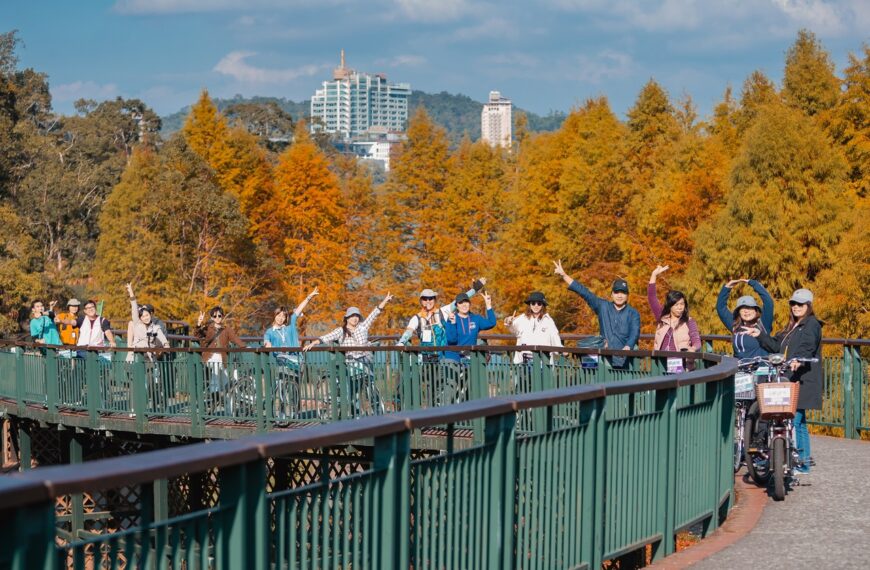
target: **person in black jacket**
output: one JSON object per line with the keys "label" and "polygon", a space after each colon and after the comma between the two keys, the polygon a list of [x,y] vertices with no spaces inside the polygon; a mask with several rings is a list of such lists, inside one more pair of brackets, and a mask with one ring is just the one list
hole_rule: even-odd
{"label": "person in black jacket", "polygon": [[823,365],[821,357],[822,322],[815,317],[813,309],[813,293],[806,289],[799,289],[794,292],[789,301],[790,309],[790,319],[785,329],[773,337],[760,330],[756,335],[762,347],[772,353],[781,352],[789,359],[798,357],[803,358],[817,358],[817,362],[808,363],[792,362],[790,366],[790,380],[801,383],[797,412],[794,419],[795,436],[801,464],[795,469],[799,473],[808,473],[810,464],[810,441],[806,423],[806,409],[820,409],[822,405],[823,379]]}

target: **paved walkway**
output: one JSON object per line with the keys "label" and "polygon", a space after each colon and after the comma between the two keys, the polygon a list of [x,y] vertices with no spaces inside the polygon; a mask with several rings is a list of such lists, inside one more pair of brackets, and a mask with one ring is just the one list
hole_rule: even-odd
{"label": "paved walkway", "polygon": [[749,534],[734,544],[691,566],[693,570],[743,568],[756,570],[784,568],[790,570],[832,568],[845,569],[870,567],[870,443],[822,436],[812,436],[812,453],[817,463],[810,474],[800,476],[800,485],[792,489],[783,502],[769,500],[757,525]]}

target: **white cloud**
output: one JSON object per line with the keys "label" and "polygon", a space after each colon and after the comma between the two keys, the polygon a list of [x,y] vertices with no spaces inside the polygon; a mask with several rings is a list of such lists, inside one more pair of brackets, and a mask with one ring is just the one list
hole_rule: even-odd
{"label": "white cloud", "polygon": [[603,83],[605,80],[629,76],[633,71],[634,63],[630,55],[612,50],[604,50],[593,56],[580,55],[576,59],[576,67],[570,72],[570,76],[582,82],[597,85]]}
{"label": "white cloud", "polygon": [[695,29],[701,25],[704,15],[710,9],[707,3],[696,0],[614,0],[610,1],[598,0],[551,0],[551,5],[565,11],[591,13],[601,18],[603,23],[614,22],[621,26],[649,31],[665,31]]}
{"label": "white cloud", "polygon": [[325,3],[332,4],[345,2],[347,0],[116,0],[113,9],[117,12],[125,14],[166,14],[241,11],[267,9],[284,11],[302,6],[321,6]]}
{"label": "white cloud", "polygon": [[427,59],[421,55],[403,54],[405,55],[400,55],[387,59],[379,59],[375,61],[375,65],[391,67],[415,67],[423,65],[427,63]]}
{"label": "white cloud", "polygon": [[393,0],[396,8],[407,18],[411,20],[425,22],[441,22],[454,20],[467,13],[470,8],[470,2],[467,0]]}
{"label": "white cloud", "polygon": [[74,81],[76,82],[58,85],[51,88],[52,99],[59,102],[74,101],[82,98],[86,99],[103,100],[117,97],[120,93],[118,86],[113,83],[101,84],[91,81]]}
{"label": "white cloud", "polygon": [[782,12],[798,23],[804,24],[821,33],[835,33],[843,30],[843,22],[841,18],[841,10],[834,6],[822,0],[772,0],[773,4]]}
{"label": "white cloud", "polygon": [[219,73],[230,76],[239,81],[258,83],[286,83],[301,77],[313,76],[330,67],[329,65],[307,65],[292,69],[273,69],[261,68],[250,65],[244,60],[257,54],[253,52],[235,51],[224,56],[213,69]]}

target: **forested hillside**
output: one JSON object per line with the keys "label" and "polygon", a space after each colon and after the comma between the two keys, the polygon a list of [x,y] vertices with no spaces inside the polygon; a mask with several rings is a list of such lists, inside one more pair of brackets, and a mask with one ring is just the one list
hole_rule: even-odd
{"label": "forested hillside", "polygon": [[[528,291],[546,292],[550,311],[562,331],[594,332],[598,325],[584,303],[553,275],[553,260],[561,259],[568,273],[605,297],[614,278],[626,278],[647,331],[654,323],[644,297],[650,271],[661,263],[672,267],[659,280],[660,291],[680,287],[704,332],[725,333],[713,308],[719,290],[728,280],[754,278],[766,285],[776,301],[776,329],[784,326],[790,293],[799,286],[813,289],[826,336],[870,337],[870,47],[863,46],[840,71],[813,33],[802,30],[785,56],[782,86],[756,71],[736,91],[726,90],[711,117],[698,117],[689,98],[676,101],[653,78],[640,90],[624,121],[613,112],[606,97],[592,98],[570,113],[556,131],[535,133],[523,128],[510,152],[452,137],[434,118],[439,111],[417,106],[386,181],[375,186],[368,169],[309,140],[305,123],[279,107],[238,101],[231,118],[204,91],[177,132],[160,139],[159,120],[145,102],[133,100],[81,101],[74,116],[53,114],[46,75],[18,66],[14,34],[0,35],[0,228],[0,331],[12,335],[32,299],[94,298],[105,302],[108,315],[126,316],[126,281],[164,317],[194,321],[198,312],[220,303],[242,330],[260,331],[278,305],[294,306],[317,285],[322,293],[307,308],[300,332],[320,332],[338,323],[345,306],[356,305],[366,314],[388,290],[397,297],[376,324],[378,331],[399,331],[418,308],[417,295],[424,286],[440,292],[445,300],[485,275],[499,318],[521,308]],[[751,291],[739,285],[731,300]]]}
{"label": "forested hillside", "polygon": [[[430,94],[414,90],[410,98],[409,104],[411,115],[420,107],[424,107],[433,121],[446,130],[449,140],[456,145],[466,135],[473,141],[480,139],[480,127],[482,104],[464,95],[446,93]],[[310,111],[310,100],[297,103],[284,98],[257,97],[247,98],[237,96],[231,99],[214,99],[215,106],[222,112],[233,106],[244,104],[262,104],[273,103],[295,120],[308,118]],[[515,108],[514,113],[524,113],[528,120],[528,129],[532,131],[552,131],[558,129],[567,115],[560,112],[555,112],[542,116]],[[163,118],[162,134],[168,136],[181,129],[186,118],[190,111],[190,106]]]}

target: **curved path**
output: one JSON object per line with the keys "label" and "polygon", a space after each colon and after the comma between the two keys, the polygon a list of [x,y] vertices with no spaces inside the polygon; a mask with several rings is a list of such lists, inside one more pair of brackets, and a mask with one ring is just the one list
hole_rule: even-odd
{"label": "curved path", "polygon": [[812,451],[817,463],[810,474],[801,476],[800,485],[794,488],[782,503],[768,500],[758,525],[741,540],[695,564],[690,568],[716,570],[724,568],[786,568],[790,570],[829,568],[867,568],[870,564],[868,553],[870,540],[870,442],[866,442],[821,436],[812,436]]}

